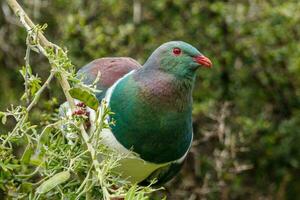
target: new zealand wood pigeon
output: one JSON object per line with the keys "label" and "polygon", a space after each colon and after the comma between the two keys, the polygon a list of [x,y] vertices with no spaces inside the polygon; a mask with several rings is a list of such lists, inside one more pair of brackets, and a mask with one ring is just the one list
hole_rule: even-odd
{"label": "new zealand wood pigeon", "polygon": [[111,117],[117,122],[109,128],[102,131],[102,137],[105,144],[118,152],[131,155],[120,161],[120,166],[115,170],[132,182],[141,184],[150,182],[153,178],[157,178],[157,184],[165,183],[178,173],[187,154],[191,146],[193,136],[192,121],[192,92],[196,74],[196,70],[201,66],[209,68],[212,67],[212,62],[194,47],[186,42],[178,41],[172,41],[163,44],[152,53],[142,67],[134,58],[122,57],[101,58],[95,60],[81,68],[78,72],[78,77],[82,78],[84,83],[89,84],[93,83],[100,71],[100,80],[97,84],[97,88],[102,92],[95,94],[99,101],[105,99],[110,109],[114,113]]}

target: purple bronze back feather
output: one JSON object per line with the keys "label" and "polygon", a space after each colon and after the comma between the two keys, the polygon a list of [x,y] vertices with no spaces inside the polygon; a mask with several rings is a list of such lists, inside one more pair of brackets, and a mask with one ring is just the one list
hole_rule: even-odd
{"label": "purple bronze back feather", "polygon": [[92,84],[95,80],[99,72],[100,76],[100,80],[97,84],[97,89],[104,90],[106,90],[111,86],[119,79],[123,77],[126,74],[133,70],[138,69],[142,67],[137,61],[131,58],[127,57],[109,57],[105,58],[102,58],[94,60],[80,69],[78,72],[78,76],[83,78],[84,83],[88,84]]}

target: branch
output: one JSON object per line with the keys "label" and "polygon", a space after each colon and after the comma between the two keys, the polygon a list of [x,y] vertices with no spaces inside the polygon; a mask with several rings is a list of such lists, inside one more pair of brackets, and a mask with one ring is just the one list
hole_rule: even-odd
{"label": "branch", "polygon": [[[19,18],[22,16],[24,17],[24,21],[20,20],[20,21],[25,28],[26,28],[27,32],[28,32],[32,31],[30,30],[36,27],[35,26],[31,19],[28,16],[21,6],[20,6],[16,0],[6,0],[8,4],[14,12]],[[51,47],[53,46],[52,43],[49,42],[42,33],[38,33],[38,38],[40,42],[43,47]]]}
{"label": "branch", "polygon": [[30,52],[31,50],[29,46],[27,46],[26,50],[26,54],[24,59],[25,61],[25,73],[24,77],[25,81],[25,85],[26,101],[27,105],[29,104],[30,100],[30,92],[28,86],[28,77],[29,79],[28,75],[29,77],[28,73],[30,66],[29,62],[30,63],[29,57],[30,59]]}

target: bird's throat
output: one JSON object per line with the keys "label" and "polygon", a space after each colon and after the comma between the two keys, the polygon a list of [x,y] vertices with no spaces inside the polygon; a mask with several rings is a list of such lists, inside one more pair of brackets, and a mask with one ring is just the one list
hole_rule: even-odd
{"label": "bird's throat", "polygon": [[158,70],[153,70],[151,71],[143,72],[143,71],[134,75],[133,78],[138,86],[139,90],[139,97],[144,103],[157,108],[161,110],[162,108],[166,111],[182,112],[191,107],[192,101],[192,96],[193,80],[187,79],[181,79],[171,74],[166,73]]}

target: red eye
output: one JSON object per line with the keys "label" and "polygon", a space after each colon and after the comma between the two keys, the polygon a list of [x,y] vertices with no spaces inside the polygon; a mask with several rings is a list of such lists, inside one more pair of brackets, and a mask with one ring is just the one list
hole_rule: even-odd
{"label": "red eye", "polygon": [[174,55],[178,56],[179,55],[181,54],[181,49],[179,48],[174,48],[173,51]]}

